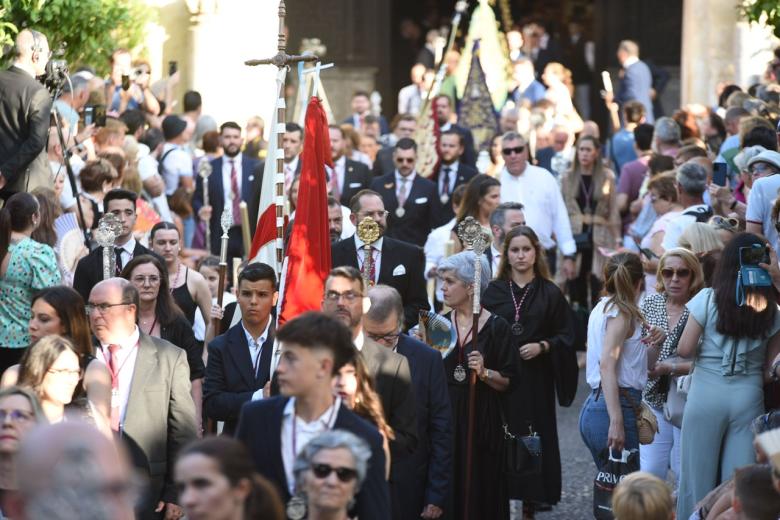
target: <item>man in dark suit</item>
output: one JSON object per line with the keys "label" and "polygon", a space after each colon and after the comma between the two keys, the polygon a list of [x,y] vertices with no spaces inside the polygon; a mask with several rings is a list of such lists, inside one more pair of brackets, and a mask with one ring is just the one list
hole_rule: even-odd
{"label": "man in dark suit", "polygon": [[394,172],[375,179],[371,184],[371,189],[380,195],[389,214],[386,236],[421,246],[422,248],[433,226],[439,222],[440,208],[440,200],[433,182],[418,175],[415,169],[417,157],[416,143],[411,138],[402,138],[396,144],[393,156],[396,168]]}
{"label": "man in dark suit", "polygon": [[621,105],[632,100],[640,101],[645,107],[645,122],[649,124],[655,123],[651,93],[653,86],[651,70],[644,62],[639,59],[639,46],[631,40],[622,40],[619,45],[616,57],[622,66],[620,87],[614,98]]}
{"label": "man in dark suit", "polygon": [[273,483],[285,503],[302,492],[296,485],[293,471],[294,459],[308,442],[318,434],[329,430],[340,429],[349,431],[366,441],[371,448],[367,477],[356,497],[355,511],[360,518],[390,520],[389,492],[385,476],[386,461],[381,436],[375,427],[357,416],[333,393],[332,379],[354,352],[349,330],[337,320],[320,313],[308,312],[290,321],[276,333],[281,346],[281,355],[276,371],[281,396],[244,403],[235,437],[247,445],[258,472]]}
{"label": "man in dark suit", "polygon": [[204,405],[205,415],[212,420],[225,422],[223,432],[232,435],[235,430],[242,406],[245,402],[262,399],[263,389],[271,377],[270,370],[274,339],[274,327],[271,311],[277,302],[276,275],[272,267],[262,263],[251,263],[239,273],[237,285],[238,289],[237,299],[242,318],[239,323],[209,343],[208,348],[208,360],[204,385]]}
{"label": "man in dark suit", "polygon": [[476,169],[460,161],[464,148],[463,136],[454,130],[451,129],[441,133],[439,141],[439,148],[440,164],[436,174],[437,191],[441,202],[438,223],[443,224],[449,222],[455,215],[450,199],[453,193],[458,186],[468,183],[478,173]]}
{"label": "man in dark suit", "polygon": [[416,117],[410,114],[398,114],[393,121],[393,133],[382,137],[379,142],[383,147],[377,154],[373,167],[372,174],[377,177],[394,172],[395,167],[393,156],[394,147],[398,140],[405,138],[412,138],[416,130]]}
{"label": "man in dark suit", "polygon": [[[362,132],[365,118],[371,114],[371,102],[368,92],[361,90],[354,92],[351,101],[352,115],[343,120],[341,124],[348,124],[353,126],[357,130]],[[390,133],[390,128],[385,117],[380,114],[378,118],[380,135],[384,135]]]}
{"label": "man in dark suit", "polygon": [[451,122],[452,112],[452,102],[448,96],[444,95],[439,95],[434,100],[436,115],[441,133],[452,129],[463,137],[464,149],[460,160],[469,166],[476,167],[476,153],[473,135],[469,129]]}
{"label": "man in dark suit", "polygon": [[[350,219],[353,225],[357,226],[364,218],[370,217],[378,224],[380,231],[380,238],[371,245],[372,253],[374,260],[372,272],[367,273],[367,279],[394,287],[401,294],[404,305],[404,316],[406,329],[412,327],[417,323],[419,310],[429,310],[424,277],[425,258],[422,249],[416,246],[384,236],[387,214],[383,201],[377,192],[365,190],[356,195],[351,202],[350,207],[351,212]],[[332,263],[333,267],[346,266],[368,269],[364,261],[365,256],[364,243],[355,235],[331,245]]]}
{"label": "man in dark suit", "polygon": [[288,122],[285,126],[285,133],[282,140],[284,159],[285,193],[287,193],[293,181],[301,172],[302,163],[300,155],[302,150],[303,136],[303,130],[297,123]]}
{"label": "man in dark suit", "polygon": [[417,428],[418,440],[416,449],[409,455],[394,452],[391,477],[394,518],[398,520],[416,518],[437,518],[443,513],[449,484],[452,453],[452,416],[443,363],[440,353],[421,342],[400,333],[402,327],[403,309],[400,296],[396,290],[386,285],[379,285],[369,289],[370,309],[363,317],[363,327],[366,337],[386,349],[393,350],[407,358],[409,363],[417,408]]}
{"label": "man in dark suit", "polygon": [[0,166],[0,197],[6,199],[16,192],[30,191],[39,186],[51,187],[51,173],[47,157],[46,148],[52,103],[49,93],[34,77],[44,74],[50,53],[46,36],[36,31],[25,29],[17,35],[14,48],[16,59],[10,68],[0,73]]}
{"label": "man in dark suit", "polygon": [[367,369],[375,384],[375,389],[381,400],[387,422],[395,434],[395,439],[390,441],[391,450],[401,453],[410,453],[415,449],[417,441],[416,414],[410,373],[408,363],[404,357],[385,349],[372,340],[365,337],[362,327],[363,307],[366,296],[363,280],[359,271],[353,267],[344,266],[333,268],[326,280],[322,308],[323,312],[341,321],[350,329],[353,342],[365,361]]}
{"label": "man in dark suit", "polygon": [[328,188],[332,196],[338,200],[342,205],[347,206],[352,197],[358,192],[369,187],[372,180],[371,172],[365,164],[350,159],[345,156],[346,142],[346,137],[342,129],[336,125],[329,125],[329,131],[332,160],[334,165],[333,169],[326,166],[326,170],[328,174]]}
{"label": "man in dark suit", "polygon": [[258,218],[259,201],[263,175],[263,163],[241,153],[243,140],[241,127],[237,123],[231,121],[221,124],[220,134],[224,155],[211,161],[212,173],[208,178],[209,206],[204,206],[202,177],[197,176],[193,201],[193,209],[210,228],[211,240],[211,252],[220,251],[220,239],[222,232],[220,221],[225,204],[232,205],[233,215],[233,225],[229,231],[228,254],[229,266],[232,258],[244,256],[239,205],[242,200],[248,204],[250,236],[253,236]]}
{"label": "man in dark suit", "polygon": [[149,478],[149,485],[143,503],[138,506],[138,518],[147,519],[157,518],[164,508],[166,517],[177,518],[182,514],[173,480],[173,469],[178,451],[197,437],[195,406],[190,393],[189,371],[186,352],[164,340],[141,333],[135,322],[139,302],[138,292],[129,281],[119,278],[110,278],[95,285],[86,301],[91,329],[99,343],[95,357],[106,364],[111,375],[112,392],[110,422],[112,429],[127,445],[135,466]]}
{"label": "man in dark suit", "polygon": [[[157,255],[136,241],[133,236],[133,230],[136,220],[136,205],[137,193],[128,190],[117,188],[109,191],[104,198],[104,210],[117,216],[122,224],[122,230],[115,242],[116,268],[114,275],[118,276],[124,266],[134,257],[145,254]],[[74,276],[73,287],[82,297],[86,302],[93,287],[104,278],[103,265],[103,252],[102,247],[97,247],[78,262]]]}

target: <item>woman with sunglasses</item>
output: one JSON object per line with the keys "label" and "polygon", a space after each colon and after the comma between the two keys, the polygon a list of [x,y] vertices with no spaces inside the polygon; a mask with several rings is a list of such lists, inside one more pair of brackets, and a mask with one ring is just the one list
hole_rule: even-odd
{"label": "woman with sunglasses", "polygon": [[333,430],[322,433],[310,441],[302,450],[295,461],[293,469],[298,489],[302,490],[307,502],[308,520],[347,520],[349,516],[348,511],[354,502],[354,498],[365,480],[368,464],[371,454],[370,448],[364,440],[349,432],[342,430]]}
{"label": "woman with sunglasses", "polygon": [[4,518],[2,511],[7,510],[7,504],[13,497],[17,490],[16,461],[21,443],[29,432],[36,426],[47,422],[37,396],[27,388],[13,386],[0,391],[0,518]]}
{"label": "woman with sunglasses", "polygon": [[649,201],[656,214],[656,218],[647,234],[642,238],[640,245],[645,273],[645,290],[648,295],[655,293],[658,260],[665,250],[662,245],[668,223],[681,214],[683,209],[677,200],[677,191],[676,182],[672,174],[661,174],[652,178],[648,184]]}
{"label": "woman with sunglasses", "polygon": [[[576,367],[574,322],[570,309],[562,292],[551,279],[544,251],[534,231],[528,226],[516,226],[506,234],[501,254],[501,261],[494,280],[488,286],[481,302],[485,307],[510,323],[511,345],[517,352],[517,380],[507,399],[507,418],[511,432],[526,434],[530,427],[539,434],[542,444],[542,474],[512,483],[512,496],[523,500],[524,518],[533,518],[538,504],[555,505],[561,500],[561,468],[556,417],[556,389],[577,387],[576,368],[573,377],[560,368],[566,357],[570,359],[570,366]],[[568,399],[559,394],[559,400]]]}
{"label": "woman with sunglasses", "polygon": [[678,355],[693,360],[695,364],[682,423],[681,448],[682,457],[677,509],[677,518],[689,518],[697,502],[716,486],[730,477],[736,468],[753,463],[753,437],[750,431],[751,420],[764,412],[763,383],[771,376],[777,377],[777,362],[780,358],[780,314],[777,310],[777,296],[773,287],[746,287],[738,282],[741,248],[765,247],[765,241],[752,233],[739,233],[727,244],[717,265],[711,288],[702,289],[686,306],[690,315],[677,347]]}
{"label": "woman with sunglasses", "polygon": [[[44,289],[36,293],[32,299],[31,312],[32,316],[29,322],[28,330],[32,344],[47,335],[58,335],[69,339],[73,344],[79,357],[84,376],[74,391],[73,401],[86,398],[103,419],[110,416],[110,391],[111,385],[110,374],[104,363],[97,361],[94,355],[89,324],[84,312],[85,304],[79,293],[69,287],[56,286]],[[14,365],[4,372],[0,381],[0,387],[4,388],[17,384],[21,365]]]}
{"label": "woman with sunglasses", "polygon": [[283,520],[285,517],[282,504],[277,492],[271,484],[256,473],[252,459],[245,446],[238,441],[224,436],[195,441],[183,448],[176,462],[174,479],[179,495],[179,502],[188,520]]}
{"label": "woman with sunglasses", "polygon": [[689,374],[692,363],[677,356],[677,345],[688,319],[689,313],[685,305],[703,286],[703,271],[695,254],[681,247],[665,252],[659,261],[656,293],[646,296],[642,304],[642,314],[647,324],[661,328],[666,335],[662,344],[648,346],[648,366],[650,370],[643,394],[644,401],[650,406],[659,423],[659,431],[651,444],[643,446],[640,452],[641,469],[664,480],[670,467],[678,479],[680,474],[680,429],[665,418],[664,406],[672,377]]}
{"label": "woman with sunglasses", "polygon": [[192,327],[174,301],[169,288],[165,268],[159,259],[152,255],[139,255],[128,262],[122,270],[121,277],[130,281],[139,292],[138,327],[142,333],[163,339],[186,351],[190,370],[191,392],[196,408],[196,424],[201,424],[202,410],[202,384],[205,371],[202,354],[202,347],[196,342]]}
{"label": "woman with sunglasses", "polygon": [[351,359],[339,370],[338,374],[334,379],[334,391],[342,398],[344,403],[357,414],[376,426],[383,438],[383,447],[386,458],[386,475],[388,478],[391,462],[391,455],[389,449],[389,441],[395,438],[393,430],[387,423],[381,401],[374,388],[374,384],[363,359],[359,351],[355,350]]}
{"label": "woman with sunglasses", "polygon": [[479,174],[472,178],[467,184],[456,218],[456,225],[450,235],[455,247],[454,252],[460,252],[463,248],[457,233],[457,225],[468,217],[473,217],[489,234],[490,226],[490,215],[500,203],[500,182],[494,178],[484,174]]}
{"label": "woman with sunglasses", "polygon": [[578,140],[572,168],[561,177],[561,188],[571,224],[571,228],[577,248],[578,270],[576,277],[566,285],[572,301],[588,309],[595,304],[603,283],[601,277],[606,258],[600,248],[615,249],[621,242],[621,223],[617,200],[616,178],[612,171],[604,167],[600,157],[600,144],[596,138],[586,135]]}

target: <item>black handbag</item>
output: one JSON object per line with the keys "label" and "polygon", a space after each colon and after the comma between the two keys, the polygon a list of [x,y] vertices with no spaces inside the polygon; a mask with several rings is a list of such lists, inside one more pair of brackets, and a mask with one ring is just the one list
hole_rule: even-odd
{"label": "black handbag", "polygon": [[501,415],[504,435],[502,442],[502,456],[504,469],[504,473],[508,476],[515,477],[527,477],[541,474],[542,468],[542,453],[541,438],[533,430],[529,425],[529,435],[525,436],[520,436],[514,435],[510,431],[502,409]]}

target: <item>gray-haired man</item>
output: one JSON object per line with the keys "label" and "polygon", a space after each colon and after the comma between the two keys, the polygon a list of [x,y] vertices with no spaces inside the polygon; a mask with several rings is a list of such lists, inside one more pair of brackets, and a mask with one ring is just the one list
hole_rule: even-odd
{"label": "gray-haired man", "polygon": [[667,226],[663,244],[664,249],[668,250],[678,246],[678,240],[683,231],[691,224],[698,222],[706,222],[712,214],[712,210],[703,200],[703,194],[707,188],[707,170],[700,164],[693,162],[687,162],[677,167],[676,178],[679,203],[685,208],[681,214],[670,221]]}

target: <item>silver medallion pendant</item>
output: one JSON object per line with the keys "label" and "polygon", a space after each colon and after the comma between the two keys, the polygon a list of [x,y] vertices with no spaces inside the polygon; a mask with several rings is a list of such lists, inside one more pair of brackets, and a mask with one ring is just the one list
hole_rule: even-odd
{"label": "silver medallion pendant", "polygon": [[286,509],[286,515],[289,520],[303,520],[306,516],[307,506],[305,500],[300,496],[296,495],[291,498],[287,504]]}
{"label": "silver medallion pendant", "polygon": [[511,331],[513,335],[518,336],[522,335],[524,329],[523,325],[518,322],[514,322],[511,327]]}
{"label": "silver medallion pendant", "polygon": [[462,365],[457,365],[455,369],[454,368],[453,376],[456,381],[460,383],[464,382],[466,379],[466,371]]}
{"label": "silver medallion pendant", "polygon": [[403,218],[403,217],[405,214],[405,209],[402,207],[398,207],[395,212],[395,215],[399,218]]}
{"label": "silver medallion pendant", "polygon": [[447,194],[442,194],[440,198],[442,204],[447,204],[449,200],[449,195]]}

